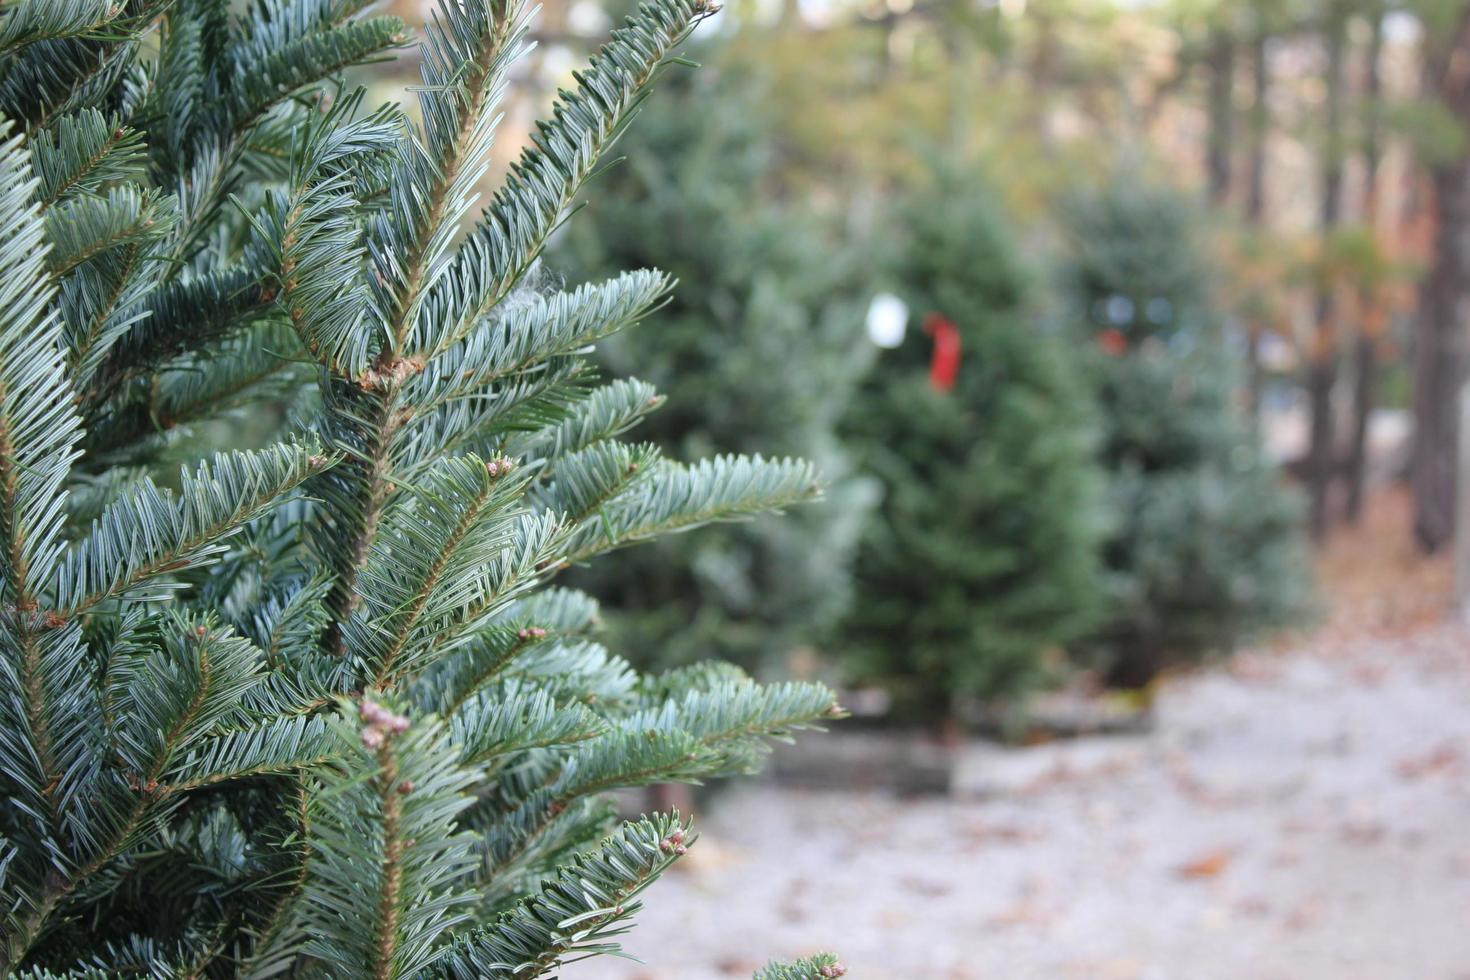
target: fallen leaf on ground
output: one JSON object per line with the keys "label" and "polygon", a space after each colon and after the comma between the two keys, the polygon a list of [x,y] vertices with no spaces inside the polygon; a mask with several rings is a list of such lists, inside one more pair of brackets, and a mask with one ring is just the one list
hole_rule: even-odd
{"label": "fallen leaf on ground", "polygon": [[1180,877],[1188,879],[1200,879],[1216,877],[1226,870],[1232,858],[1231,851],[1224,849],[1218,849],[1203,854],[1175,869]]}
{"label": "fallen leaf on ground", "polygon": [[1426,754],[1400,760],[1396,768],[1399,775],[1406,780],[1415,780],[1434,775],[1450,772],[1459,768],[1462,762],[1462,756],[1460,750],[1452,744],[1446,743],[1438,746]]}

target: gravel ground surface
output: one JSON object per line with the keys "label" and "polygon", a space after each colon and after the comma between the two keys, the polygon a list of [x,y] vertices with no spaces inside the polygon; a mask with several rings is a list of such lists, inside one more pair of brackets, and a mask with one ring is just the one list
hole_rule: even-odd
{"label": "gravel ground surface", "polygon": [[699,819],[703,836],[686,860],[648,893],[648,907],[623,945],[647,965],[600,958],[564,970],[565,980],[714,980],[747,975],[766,958],[832,948],[842,953],[852,978],[1081,978],[1097,980],[1470,980],[1470,632],[1443,623],[1385,638],[1352,629],[1325,630],[1289,652],[1244,656],[1232,666],[1177,680],[1163,689],[1156,730],[1146,736],[1091,738],[1016,750],[978,744],[965,748],[959,791],[953,797],[904,800],[879,793],[806,792],[760,784],[746,784],[719,797]]}

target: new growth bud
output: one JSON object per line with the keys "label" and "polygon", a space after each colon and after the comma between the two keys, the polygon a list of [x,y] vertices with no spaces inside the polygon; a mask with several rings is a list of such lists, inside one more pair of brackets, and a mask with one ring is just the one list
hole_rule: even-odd
{"label": "new growth bud", "polygon": [[365,698],[359,703],[359,714],[365,724],[361,734],[362,744],[371,751],[382,747],[390,736],[404,733],[410,728],[410,720],[405,716],[396,714],[371,699]]}
{"label": "new growth bud", "polygon": [[493,479],[509,474],[515,468],[517,461],[509,457],[501,456],[485,462],[486,470],[489,476]]}

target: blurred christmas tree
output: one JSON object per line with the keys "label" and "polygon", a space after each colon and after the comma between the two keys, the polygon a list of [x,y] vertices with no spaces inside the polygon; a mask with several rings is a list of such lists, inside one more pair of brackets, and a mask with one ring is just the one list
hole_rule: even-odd
{"label": "blurred christmas tree", "polygon": [[[610,566],[583,570],[576,581],[602,599],[609,632],[620,648],[667,666],[716,655],[752,666],[766,665],[804,645],[819,643],[847,607],[855,542],[875,496],[871,483],[853,477],[834,428],[870,356],[861,335],[862,288],[856,265],[822,216],[778,199],[773,179],[776,161],[759,79],[713,63],[703,71],[676,79],[646,104],[637,125],[619,145],[627,159],[599,181],[600,194],[563,242],[552,263],[578,279],[603,276],[630,263],[664,268],[684,286],[671,296],[655,332],[611,338],[596,355],[611,375],[637,374],[669,399],[642,424],[641,435],[672,453],[723,450],[799,455],[816,462],[825,480],[825,502],[782,520],[761,520],[696,536],[681,536],[626,553]],[[707,99],[718,93],[723,108],[710,113]]]}
{"label": "blurred christmas tree", "polygon": [[1304,611],[1309,590],[1299,504],[1234,404],[1235,366],[1222,345],[1210,293],[1210,273],[1197,239],[1199,217],[1192,204],[1172,191],[1121,180],[1096,192],[1074,196],[1062,208],[1070,249],[1062,271],[1073,314],[1087,338],[1104,435],[1102,455],[1110,474],[1110,505],[1115,519],[1105,552],[1112,593],[1109,618],[1088,644],[1115,686],[1143,687],[1168,666],[1227,652],[1265,629],[1290,623]]}
{"label": "blurred christmas tree", "polygon": [[930,184],[901,207],[895,223],[907,232],[890,272],[930,337],[912,330],[900,346],[884,353],[845,426],[867,469],[882,480],[885,494],[879,515],[864,537],[858,564],[858,597],[846,631],[859,679],[881,682],[894,692],[901,710],[951,714],[955,695],[992,701],[1020,695],[1045,679],[1044,654],[1073,640],[1090,625],[1097,604],[1100,476],[1093,466],[1080,380],[1061,343],[1028,323],[1028,281],[990,195],[974,174],[939,166]]}

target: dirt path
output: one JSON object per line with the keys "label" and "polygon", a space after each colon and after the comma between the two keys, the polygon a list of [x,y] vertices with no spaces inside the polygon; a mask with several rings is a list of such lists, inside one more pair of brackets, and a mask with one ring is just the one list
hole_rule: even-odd
{"label": "dirt path", "polygon": [[565,972],[568,979],[711,980],[748,974],[762,957],[838,948],[856,978],[1062,978],[1162,980],[1463,980],[1470,977],[1470,634],[1444,625],[1397,640],[1374,639],[1241,659],[1234,667],[1176,682],[1162,696],[1158,730],[1145,738],[1092,739],[1012,751],[977,745],[966,756],[966,779],[979,798],[905,801],[877,794],[809,793],[752,785],[727,793],[701,822],[705,834],[687,867],[658,884],[625,947],[647,966],[599,959]]}
{"label": "dirt path", "polygon": [[705,835],[681,867],[657,885],[625,946],[647,966],[600,958],[564,971],[567,980],[717,980],[746,975],[765,958],[836,948],[856,978],[871,980],[1470,980],[1470,631],[1444,622],[1445,569],[1415,561],[1401,543],[1402,501],[1383,500],[1363,532],[1328,549],[1319,568],[1333,613],[1311,638],[1172,683],[1161,694],[1157,730],[1145,737],[1087,739],[1017,750],[977,744],[966,750],[963,795],[907,801],[876,793],[798,792],[754,783],[724,794],[699,821]]}

